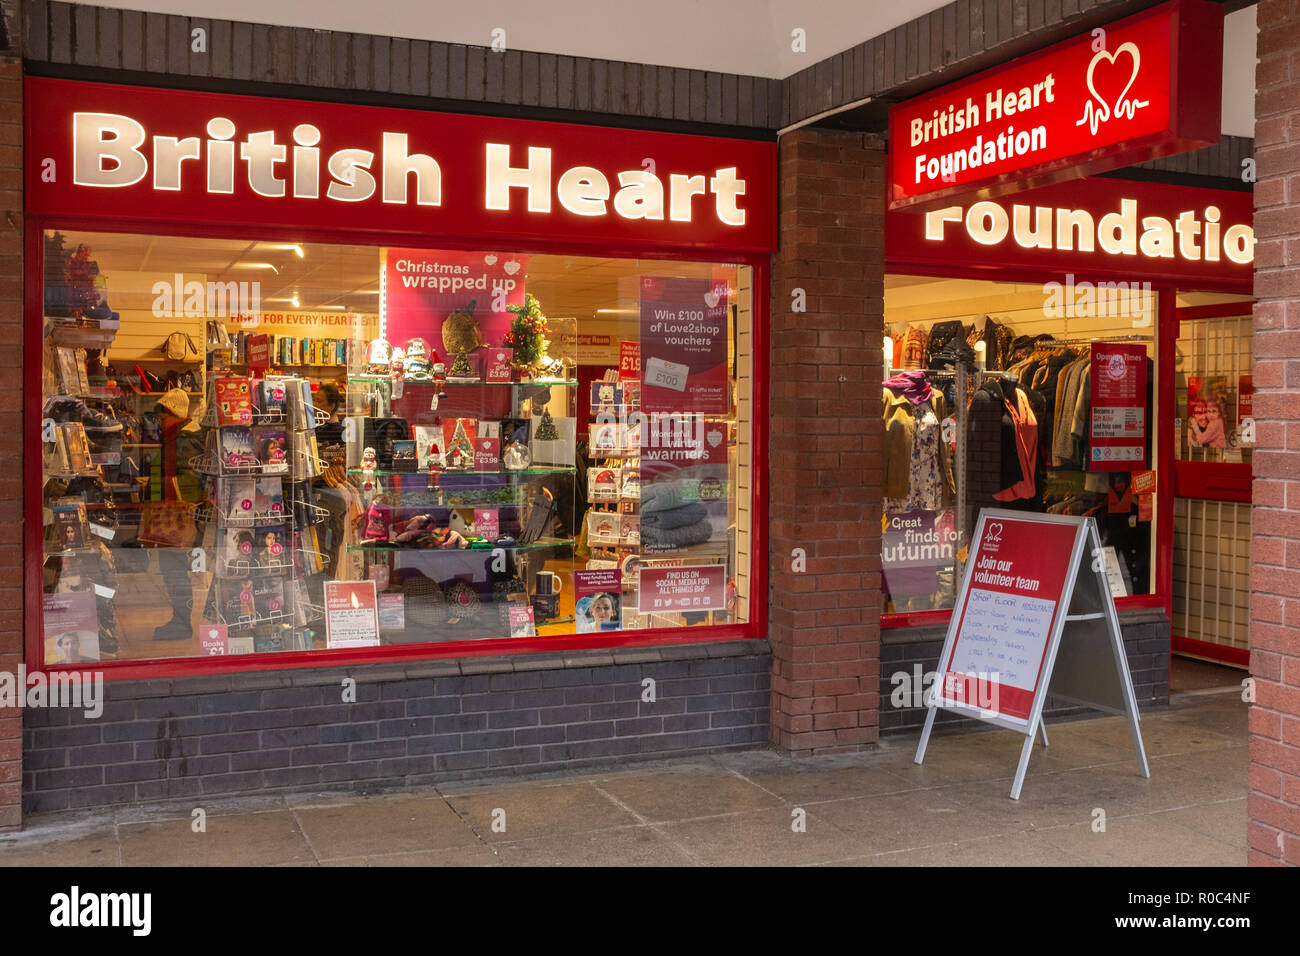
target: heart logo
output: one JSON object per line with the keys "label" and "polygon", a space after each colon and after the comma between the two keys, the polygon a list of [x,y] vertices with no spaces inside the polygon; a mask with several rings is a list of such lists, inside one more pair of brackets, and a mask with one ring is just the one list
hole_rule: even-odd
{"label": "heart logo", "polygon": [[711,308],[716,307],[720,300],[720,296],[717,290],[711,288],[704,296],[704,300],[707,306]]}
{"label": "heart logo", "polygon": [[[1085,103],[1083,116],[1076,122],[1076,126],[1088,124],[1094,136],[1101,125],[1113,117],[1132,119],[1138,110],[1149,105],[1149,101],[1129,100],[1127,96],[1137,78],[1140,68],[1140,50],[1132,41],[1120,45],[1113,54],[1105,50],[1098,51],[1090,62],[1085,83],[1095,103],[1091,99]],[[1116,70],[1103,69],[1101,86],[1113,89],[1123,75],[1123,67],[1117,62],[1124,53],[1130,57],[1131,65],[1129,73],[1121,91],[1112,104],[1098,90],[1096,76],[1099,64],[1104,60]]]}
{"label": "heart logo", "polygon": [[496,355],[496,359],[498,362],[503,361],[505,357],[503,352],[498,352]]}
{"label": "heart logo", "polygon": [[484,256],[484,263],[490,266],[495,264],[498,260],[498,256],[489,254]]}
{"label": "heart logo", "polygon": [[1003,529],[1002,523],[998,522],[992,522],[987,526],[986,537],[986,541],[1000,541]]}
{"label": "heart logo", "polygon": [[209,638],[214,639],[219,636],[218,630],[214,629],[210,629],[208,634]]}
{"label": "heart logo", "polygon": [[718,447],[722,440],[722,433],[717,428],[707,433],[706,437],[711,447],[716,448]]}
{"label": "heart logo", "polygon": [[513,276],[520,268],[520,264],[516,261],[512,260],[507,262],[503,265],[503,269],[507,275]]}

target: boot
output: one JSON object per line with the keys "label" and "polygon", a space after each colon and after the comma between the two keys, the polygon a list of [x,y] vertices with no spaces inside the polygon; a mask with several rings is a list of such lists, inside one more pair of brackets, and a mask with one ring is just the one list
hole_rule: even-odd
{"label": "boot", "polygon": [[193,637],[193,630],[189,621],[190,613],[188,608],[181,610],[174,610],[172,619],[155,629],[153,637],[154,641],[171,641],[188,640]]}

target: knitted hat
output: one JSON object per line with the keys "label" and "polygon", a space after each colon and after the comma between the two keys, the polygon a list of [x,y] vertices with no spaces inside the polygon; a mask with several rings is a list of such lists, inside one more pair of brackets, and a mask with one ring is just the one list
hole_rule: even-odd
{"label": "knitted hat", "polygon": [[169,412],[179,419],[189,419],[189,397],[185,390],[178,388],[171,388],[156,402],[157,406]]}

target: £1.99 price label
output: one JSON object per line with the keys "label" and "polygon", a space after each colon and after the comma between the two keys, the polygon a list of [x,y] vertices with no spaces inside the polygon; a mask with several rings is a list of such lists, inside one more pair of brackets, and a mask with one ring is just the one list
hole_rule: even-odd
{"label": "\u00a31.99 price label", "polygon": [[725,569],[720,565],[705,566],[645,567],[639,570],[638,601],[639,613],[725,610]]}

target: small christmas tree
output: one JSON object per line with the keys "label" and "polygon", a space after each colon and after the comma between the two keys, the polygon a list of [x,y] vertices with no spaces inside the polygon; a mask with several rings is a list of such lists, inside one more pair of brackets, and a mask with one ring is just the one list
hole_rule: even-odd
{"label": "small christmas tree", "polygon": [[451,368],[447,374],[449,378],[462,378],[471,379],[476,377],[473,369],[468,362],[465,349],[459,350]]}
{"label": "small christmas tree", "polygon": [[542,441],[551,441],[558,440],[560,437],[556,426],[548,410],[544,408],[534,436],[535,440]]}

